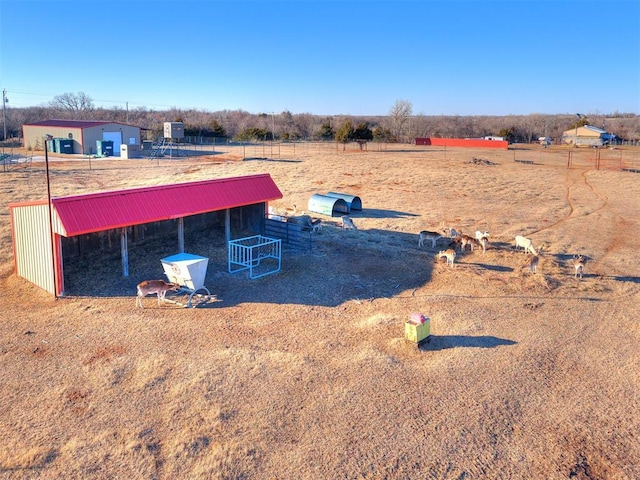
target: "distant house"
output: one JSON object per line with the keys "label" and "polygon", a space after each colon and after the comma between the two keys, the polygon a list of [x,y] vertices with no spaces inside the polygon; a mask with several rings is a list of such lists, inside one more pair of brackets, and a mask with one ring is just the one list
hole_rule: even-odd
{"label": "distant house", "polygon": [[615,143],[616,136],[592,125],[586,125],[580,127],[571,129],[563,132],[562,139],[562,144],[571,144],[577,146],[600,147]]}
{"label": "distant house", "polygon": [[64,142],[67,149],[59,153],[88,154],[98,154],[97,141],[113,141],[113,155],[119,156],[122,144],[139,146],[141,142],[141,128],[139,127],[117,122],[70,120],[58,120],[54,119],[23,125],[24,147],[33,150],[44,150],[45,137],[49,136]]}

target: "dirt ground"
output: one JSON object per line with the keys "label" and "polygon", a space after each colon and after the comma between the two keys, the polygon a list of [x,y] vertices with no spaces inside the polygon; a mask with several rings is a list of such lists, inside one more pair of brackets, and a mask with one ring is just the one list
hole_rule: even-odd
{"label": "dirt ground", "polygon": [[[291,157],[242,159],[241,153],[159,160],[98,159],[91,162],[54,160],[51,164],[52,196],[269,172],[285,197],[272,205],[281,212],[295,204],[304,211],[311,194],[338,191],[361,197],[364,210],[351,215],[359,230],[341,231],[339,219],[321,216],[324,228],[312,237],[312,251],[283,251],[282,271],[256,280],[227,272],[225,245],[197,245],[192,253],[210,256],[206,284],[214,296],[206,305],[188,309],[146,298],[144,311],[135,307],[135,289],[124,295],[86,294],[54,298],[14,274],[8,202],[47,198],[42,163],[0,173],[0,400],[0,479],[60,478],[205,479],[640,479],[640,344],[639,313],[640,184],[636,173],[567,166],[565,150],[533,164],[514,163],[514,152],[407,147],[373,151],[303,151]],[[441,229],[442,223],[467,233],[490,231],[488,251],[458,252],[453,269],[436,255],[448,242],[418,247],[418,231]],[[404,325],[414,311],[430,317],[431,339],[419,346],[405,339]],[[513,248],[515,235],[527,235],[542,252],[536,274],[524,267],[531,256]],[[572,258],[576,253],[588,257],[583,279],[574,278]],[[158,265],[157,278],[163,278],[158,251],[147,252]],[[136,283],[145,279],[115,277],[108,281]]]}

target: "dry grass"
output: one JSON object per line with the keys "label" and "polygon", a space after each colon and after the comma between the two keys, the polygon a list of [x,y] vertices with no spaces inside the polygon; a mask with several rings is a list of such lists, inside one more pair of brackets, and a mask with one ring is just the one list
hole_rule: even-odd
{"label": "dry grass", "polygon": [[[340,191],[361,196],[365,211],[353,215],[359,231],[340,231],[328,217],[310,253],[285,252],[282,272],[256,280],[227,273],[223,246],[201,246],[211,258],[206,283],[216,300],[202,308],[157,307],[154,298],[145,299],[146,310],[135,309],[133,288],[124,295],[98,296],[88,293],[55,300],[13,274],[8,208],[0,211],[0,283],[2,318],[0,325],[0,478],[130,478],[297,479],[340,478],[383,479],[558,478],[640,479],[640,376],[638,312],[639,303],[640,191],[637,174],[566,168],[565,156],[539,166],[514,163],[513,153],[405,148],[401,151],[300,153],[295,158],[241,161],[242,154],[178,160],[95,160],[91,166],[77,162],[53,162],[52,191],[56,195],[265,172],[271,174],[285,196],[275,207],[305,206],[313,192]],[[439,228],[441,221],[471,234],[477,229],[491,231],[490,250],[459,255],[454,270],[434,258],[435,250],[417,247],[417,231]],[[46,197],[42,164],[0,174],[1,203]],[[403,322],[416,310],[431,318],[432,341],[419,347],[404,340]],[[523,234],[546,247],[535,276],[522,267],[529,257],[512,249],[514,235]],[[590,257],[583,280],[574,279],[570,258],[576,252]],[[121,279],[114,275],[103,281],[136,283],[144,278]],[[148,251],[161,277],[159,254]],[[496,165],[469,162],[472,158],[487,158]]]}

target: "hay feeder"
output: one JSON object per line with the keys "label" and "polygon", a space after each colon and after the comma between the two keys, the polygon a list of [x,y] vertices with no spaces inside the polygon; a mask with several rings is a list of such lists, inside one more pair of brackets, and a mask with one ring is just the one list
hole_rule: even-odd
{"label": "hay feeder", "polygon": [[253,236],[232,240],[228,242],[228,269],[229,273],[235,273],[249,269],[249,278],[254,279],[278,272],[281,268],[281,240],[267,237],[260,235]]}
{"label": "hay feeder", "polygon": [[181,287],[177,294],[188,294],[188,300],[185,304],[169,299],[165,300],[191,309],[194,298],[200,303],[204,303],[210,299],[210,292],[204,285],[205,278],[208,264],[208,258],[186,253],[180,253],[161,259],[165,274],[170,282],[178,284]]}

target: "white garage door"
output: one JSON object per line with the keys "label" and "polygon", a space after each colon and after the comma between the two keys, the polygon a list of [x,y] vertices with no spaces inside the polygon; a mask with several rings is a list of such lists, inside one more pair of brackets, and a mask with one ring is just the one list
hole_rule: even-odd
{"label": "white garage door", "polygon": [[122,132],[118,131],[119,132],[103,132],[103,140],[113,141],[113,156],[120,156],[120,146],[122,142]]}

